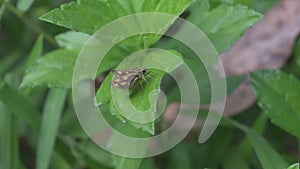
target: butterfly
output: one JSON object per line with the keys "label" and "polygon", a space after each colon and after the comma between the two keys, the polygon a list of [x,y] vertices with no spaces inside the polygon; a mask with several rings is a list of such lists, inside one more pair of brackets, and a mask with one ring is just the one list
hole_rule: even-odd
{"label": "butterfly", "polygon": [[137,81],[143,79],[145,80],[145,76],[149,73],[147,69],[148,68],[131,68],[133,69],[119,70],[114,70],[112,71],[114,74],[116,78],[111,81],[111,85],[117,88],[122,89],[131,89]]}

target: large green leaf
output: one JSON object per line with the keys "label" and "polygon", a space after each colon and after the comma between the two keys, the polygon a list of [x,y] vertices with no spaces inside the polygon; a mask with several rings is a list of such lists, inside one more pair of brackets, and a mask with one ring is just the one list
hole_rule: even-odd
{"label": "large green leaf", "polygon": [[[59,87],[70,88],[72,83],[72,79],[74,67],[77,58],[79,54],[79,52],[88,40],[90,36],[84,33],[70,31],[56,36],[56,39],[59,45],[65,49],[59,49],[46,54],[42,57],[40,59],[36,60],[41,54],[42,38],[39,38],[28,59],[26,65],[27,70],[22,82],[21,87],[30,86],[28,87],[33,87],[41,85],[47,85],[51,87]],[[112,50],[108,52],[106,56],[103,60],[98,69],[97,74],[101,74],[117,65],[121,60],[129,54],[116,45]]]}
{"label": "large green leaf", "polygon": [[[262,15],[255,11],[246,7],[246,6],[237,5],[221,4],[214,8],[211,7],[211,2],[208,0],[197,0],[190,8],[190,14],[187,19],[189,21],[198,27],[210,40],[216,49],[219,54],[223,53],[231,47],[244,33],[249,27],[253,25],[262,18]],[[190,56],[195,55],[187,47],[175,41],[166,41],[167,46],[177,50],[185,56]],[[180,30],[176,33],[183,35],[189,33],[183,30]],[[201,46],[198,47],[201,48]]]}
{"label": "large green leaf", "polygon": [[[77,3],[72,2],[72,3],[62,5],[60,9],[54,9],[39,18],[43,20],[51,23],[69,28],[73,30],[85,33],[92,35],[98,30],[105,25],[115,20],[127,15],[145,12],[155,12],[171,14],[177,16],[178,16],[195,0],[184,0],[177,2],[171,2],[167,0],[156,0],[152,1],[138,0],[110,0],[106,1],[92,0],[78,0]],[[127,50],[131,52],[144,48],[148,48],[155,43],[160,39],[162,35],[147,34],[143,34],[143,31],[138,31],[135,36],[128,38],[121,43],[123,47]],[[136,30],[142,30],[143,24],[134,25],[125,23],[122,27],[118,26],[117,28],[119,32],[125,30],[129,31]],[[162,33],[167,30],[171,23],[176,20],[172,19],[165,22],[160,29]],[[149,21],[147,27],[156,27],[155,22],[159,22],[159,20],[154,20],[154,22]]]}
{"label": "large green leaf", "polygon": [[59,45],[61,47],[69,49],[81,49],[88,40],[90,37],[90,35],[84,33],[72,31],[68,31],[70,32],[67,32],[60,34],[55,37],[55,39]]}
{"label": "large green leaf", "polygon": [[26,74],[22,81],[21,86],[22,87],[28,86],[33,87],[44,84],[48,85],[50,87],[71,87],[72,78],[75,62],[79,53],[79,50],[60,49],[47,54],[41,58],[37,60],[36,64],[35,64],[27,70]]}
{"label": "large green leaf", "polygon": [[[137,128],[150,133],[150,134],[154,134],[154,122],[144,124],[128,120],[124,117],[122,115],[116,107],[115,103],[111,100],[111,87],[110,82],[112,77],[111,73],[105,80],[98,91],[96,95],[96,99],[97,105],[102,105],[106,103],[110,102],[110,110],[111,114],[115,116],[119,119],[124,123],[128,122],[131,125]],[[153,90],[160,89],[160,86],[162,78],[165,74],[165,72],[151,70],[151,76],[152,76],[154,80],[152,80],[146,84],[143,88],[144,89],[139,88],[137,84],[136,88],[132,89],[133,91],[137,90],[141,90],[138,92],[130,98],[133,105],[140,110],[148,110],[151,104],[156,104],[153,102],[157,102],[158,96],[154,98],[152,97],[150,101],[150,103],[148,99],[150,94]],[[153,112],[149,112],[153,114],[155,113]]]}
{"label": "large green leaf", "polygon": [[[191,16],[187,18],[190,21],[203,31],[209,38],[219,53],[223,53],[233,45],[243,34],[249,27],[253,25],[262,18],[262,15],[255,11],[250,9],[245,6],[237,5],[231,6],[233,5],[224,4],[220,5],[216,8],[210,9],[208,3],[204,1],[198,1],[193,4],[191,11]],[[198,11],[201,10],[201,13]]]}
{"label": "large green leaf", "polygon": [[255,91],[260,106],[266,113],[273,123],[295,136],[300,138],[300,127],[299,123],[300,119],[300,107],[299,103],[300,97],[300,81],[295,78],[294,76],[286,74],[280,71],[272,70],[266,70],[264,71],[258,71],[251,74],[251,79],[252,85]]}
{"label": "large green leaf", "polygon": [[[141,88],[139,84],[135,85],[132,89],[122,91],[116,88],[115,90],[121,93],[118,97],[122,100],[126,99],[126,93],[131,92],[130,100],[132,105],[137,109],[141,111],[145,111],[150,115],[154,114],[158,111],[156,107],[159,96],[160,87],[163,76],[167,73],[170,73],[173,69],[182,64],[180,57],[182,57],[178,53],[171,51],[173,53],[179,58],[177,59],[161,59],[163,53],[155,52],[145,53],[147,59],[142,62],[146,63],[152,61],[154,66],[156,64],[164,65],[165,72],[163,71],[152,69],[148,70],[150,73],[150,75],[145,77],[147,80],[143,82],[143,87]],[[125,102],[118,102],[118,106],[117,108],[115,101],[112,101],[112,93],[111,95],[112,88],[110,83],[112,79],[112,74],[108,75],[97,92],[96,97],[96,105],[103,105],[109,103],[110,105],[110,113],[120,119],[123,123],[127,122],[136,128],[141,129],[151,134],[154,134],[154,121],[147,123],[139,123],[132,120],[129,120],[124,117],[118,108],[118,107],[122,107],[126,107],[127,103]],[[146,67],[137,63],[139,65],[130,65],[136,67]],[[120,66],[120,70],[127,69]],[[122,110],[123,111],[130,111],[130,109]]]}
{"label": "large green leaf", "polygon": [[[55,9],[42,16],[41,19],[52,23],[58,25],[66,27],[83,33],[71,32],[57,36],[56,39],[61,46],[79,50],[87,39],[87,36],[82,33],[94,34],[101,27],[110,22],[123,16],[136,13],[145,12],[158,12],[171,14],[179,16],[194,0],[183,0],[179,2],[171,2],[167,0],[143,1],[145,0],[111,0],[107,1],[91,0],[80,0],[77,2],[62,5],[60,9]],[[143,34],[145,35],[138,35],[127,39],[121,43],[121,47],[117,45],[107,54],[99,68],[97,73],[100,74],[112,68],[122,61],[123,58],[128,56],[128,54],[142,48],[147,48],[158,41],[162,35]],[[63,79],[50,77],[46,79],[39,78],[35,79],[36,75],[32,74],[24,79],[27,80],[32,81],[31,86],[42,84],[40,80],[52,86],[62,86],[69,87],[70,81],[69,82],[71,76],[67,77],[65,76]],[[167,22],[162,29],[166,31],[170,24],[171,23]],[[64,68],[64,74],[70,72],[70,68]],[[73,60],[65,60],[62,64],[66,64],[65,62],[73,62]],[[53,80],[57,79],[57,85]],[[39,70],[39,72],[43,72],[46,70]],[[44,69],[41,66],[40,69]],[[52,70],[53,74],[54,74],[54,70]]]}
{"label": "large green leaf", "polygon": [[105,1],[95,0],[78,0],[76,3],[72,2],[68,4],[61,5],[60,9],[55,9],[51,11],[40,17],[42,20],[61,26],[72,29],[76,31],[87,33],[92,35],[94,33],[100,28],[106,24],[114,20],[126,15],[143,12],[159,12],[177,15],[177,16],[181,14],[194,0],[168,1],[170,0],[154,0],[150,1],[146,0],[109,0]]}

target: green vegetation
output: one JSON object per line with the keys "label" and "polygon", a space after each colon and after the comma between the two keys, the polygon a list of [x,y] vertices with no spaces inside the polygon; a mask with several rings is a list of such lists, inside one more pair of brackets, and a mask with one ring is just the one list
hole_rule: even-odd
{"label": "green vegetation", "polygon": [[[171,150],[157,156],[142,159],[121,157],[110,153],[97,146],[87,135],[82,128],[75,113],[71,91],[73,72],[78,55],[90,37],[103,26],[123,16],[144,12],[160,12],[182,17],[203,31],[220,54],[232,47],[247,29],[262,19],[264,12],[276,2],[272,0],[262,1],[258,0],[145,0],[79,0],[63,4],[56,0],[35,1],[31,0],[0,0],[0,47],[0,169],[85,169],[193,169],[212,168],[235,169],[295,169],[299,168],[296,152],[299,159],[300,127],[300,81],[299,77],[300,57],[300,41],[295,45],[292,58],[284,69],[256,71],[250,74],[251,84],[257,97],[257,104],[233,117],[222,119],[220,125],[210,139],[202,144],[197,142],[201,128],[190,132],[184,140]],[[111,125],[120,132],[138,137],[150,137],[164,130],[164,121],[161,117],[150,123],[140,123],[126,119],[119,111],[112,100],[110,80],[114,77],[110,71],[118,66],[124,58],[132,53],[143,49],[156,48],[165,49],[184,61],[195,75],[201,96],[201,104],[207,104],[211,102],[210,82],[204,66],[193,52],[189,48],[178,41],[161,35],[144,34],[131,37],[119,43],[108,52],[97,71],[97,77],[103,78],[100,88],[95,91],[95,101]],[[163,88],[168,99],[167,106],[174,101],[180,101],[179,91],[173,79],[167,75],[178,62],[161,60],[162,63],[168,64],[167,72],[151,70],[151,79],[144,83],[142,90],[138,83],[131,90],[132,94],[131,101],[138,109],[145,110],[159,100],[159,95],[151,96],[151,90]],[[227,94],[233,92],[244,81],[245,76],[227,77]],[[166,23],[165,30],[172,28],[172,24]],[[200,110],[199,115],[205,114],[206,110]],[[152,98],[144,102],[142,98]],[[111,136],[112,143],[117,141]],[[181,34],[180,29],[175,33]],[[215,73],[219,73],[211,66]]]}

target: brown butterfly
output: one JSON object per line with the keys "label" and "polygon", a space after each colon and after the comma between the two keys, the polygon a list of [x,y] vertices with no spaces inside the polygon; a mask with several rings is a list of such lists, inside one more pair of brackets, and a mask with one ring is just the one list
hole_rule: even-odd
{"label": "brown butterfly", "polygon": [[147,69],[148,68],[131,68],[133,69],[119,70],[114,70],[112,71],[114,74],[116,78],[111,81],[111,85],[117,88],[122,89],[131,89],[137,81],[143,79],[145,80],[145,76],[149,73]]}

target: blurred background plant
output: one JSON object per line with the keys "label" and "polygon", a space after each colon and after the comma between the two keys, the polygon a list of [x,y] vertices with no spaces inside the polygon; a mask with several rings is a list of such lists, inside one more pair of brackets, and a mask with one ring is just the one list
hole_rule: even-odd
{"label": "blurred background plant", "polygon": [[[202,145],[197,142],[199,131],[192,131],[187,138],[173,149],[161,155],[155,157],[142,159],[131,159],[112,155],[95,145],[82,130],[74,111],[70,89],[73,67],[79,50],[93,32],[116,17],[132,13],[129,9],[124,12],[121,8],[117,8],[113,11],[102,7],[99,14],[94,17],[91,9],[97,9],[99,3],[105,3],[95,0],[88,1],[83,0],[73,3],[58,10],[50,11],[72,1],[44,0],[0,0],[1,5],[0,12],[0,118],[0,169],[18,169],[75,168],[108,169],[112,168],[121,169],[162,169],[166,168],[179,169],[221,168],[226,169],[248,169],[253,168],[276,169],[286,168],[299,160],[300,116],[300,108],[298,104],[300,97],[299,79],[300,53],[300,40],[292,46],[293,50],[289,55],[289,62],[280,70],[257,71],[251,74],[251,82],[258,99],[258,103],[239,112],[233,117],[223,119],[221,125],[207,142]],[[144,0],[145,8],[140,11],[151,11],[160,4],[162,8],[157,12],[168,12],[186,18],[204,31],[221,54],[227,51],[243,34],[250,27],[262,18],[259,12],[264,14],[279,1],[273,0],[198,0],[194,2],[190,0],[181,1],[177,10],[171,6],[180,2],[159,0],[154,2],[153,9]],[[186,48],[167,38],[157,40],[152,46],[175,50],[180,53],[193,69],[196,76],[204,72],[197,72],[200,63],[193,65],[193,57]],[[99,69],[100,83],[105,77],[105,72],[117,65],[120,61],[112,57]],[[240,83],[244,80],[244,76],[227,77],[230,93],[237,89]],[[140,44],[129,44],[124,42],[126,51],[130,52],[140,49]],[[131,129],[142,128],[144,133],[153,134],[148,126],[139,127],[129,121]],[[93,19],[88,23],[75,13],[81,10]],[[177,101],[176,90],[169,92],[170,96],[169,105],[173,101]],[[98,21],[97,16],[105,13],[109,19]],[[209,103],[209,96],[204,88],[199,90],[207,96],[205,102]],[[204,74],[199,80],[205,86],[206,79]],[[115,56],[122,56],[128,54],[116,51]],[[115,6],[116,0],[110,0],[105,2]],[[288,168],[300,168],[295,165]],[[132,1],[126,0],[123,5]],[[87,8],[83,10],[83,3]],[[95,27],[90,29],[89,24]]]}

